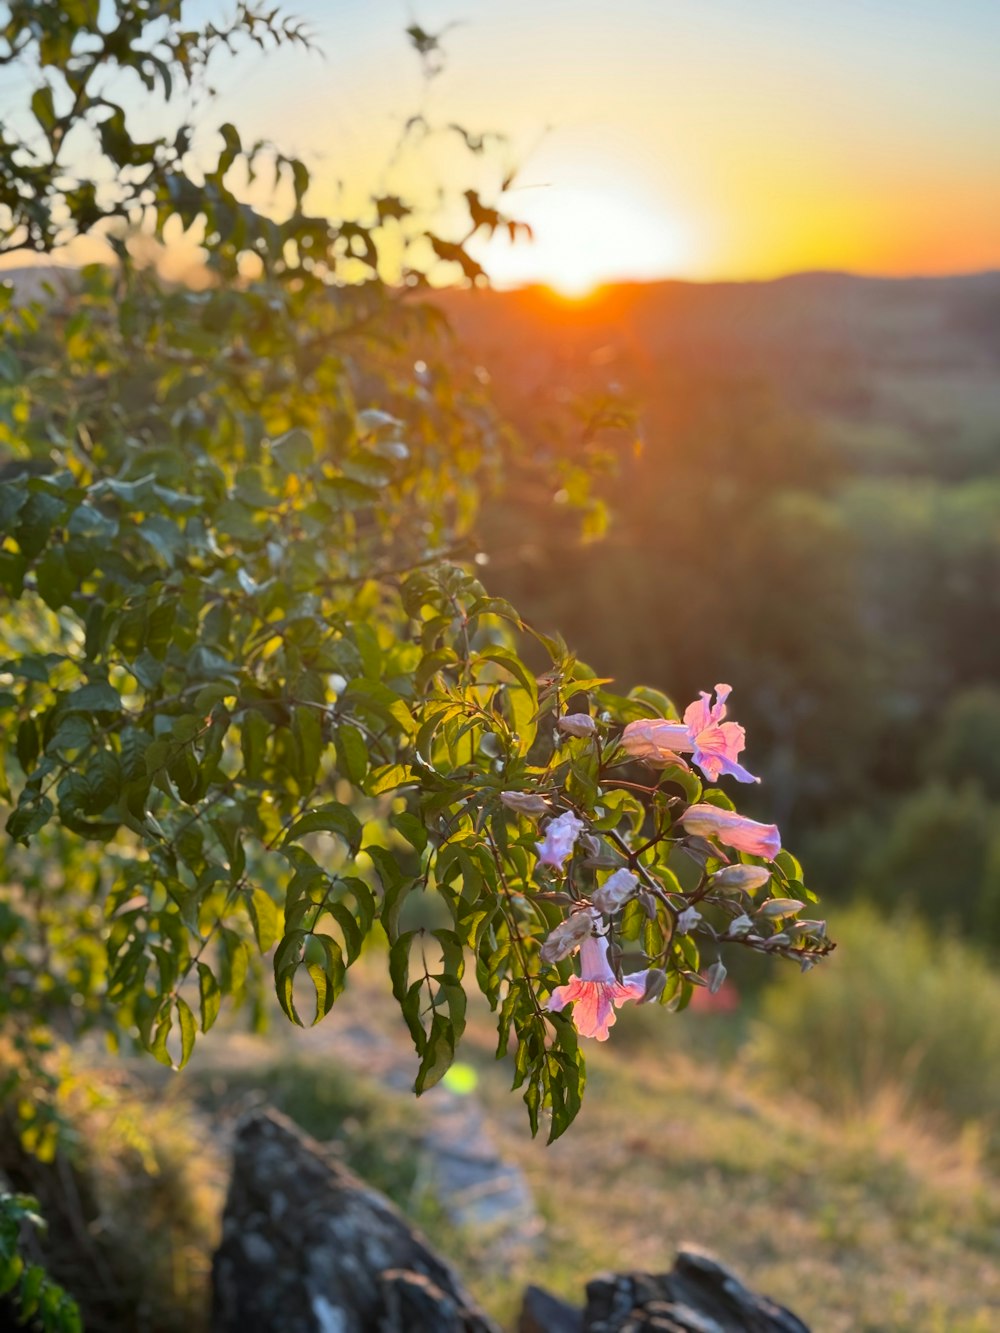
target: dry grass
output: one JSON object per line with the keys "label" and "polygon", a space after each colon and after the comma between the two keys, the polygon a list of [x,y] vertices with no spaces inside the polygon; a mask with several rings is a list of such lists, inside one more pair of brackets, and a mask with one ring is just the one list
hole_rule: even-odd
{"label": "dry grass", "polygon": [[[526,1171],[547,1224],[537,1246],[513,1272],[498,1274],[487,1244],[463,1236],[457,1256],[472,1289],[495,1314],[510,1322],[524,1284],[535,1281],[579,1303],[584,1282],[604,1268],[662,1270],[670,1266],[677,1246],[687,1241],[707,1248],[735,1267],[751,1285],[790,1306],[819,1333],[984,1333],[1000,1326],[1000,1181],[983,1167],[980,1141],[973,1129],[959,1135],[903,1112],[888,1090],[861,1115],[828,1117],[806,1100],[757,1087],[739,1061],[714,1062],[718,1019],[697,1015],[673,1017],[663,1012],[624,1015],[606,1047],[589,1046],[590,1074],[584,1109],[570,1133],[551,1147],[529,1140],[522,1106],[508,1090],[509,1070],[494,1063],[488,1013],[474,1013],[466,1056],[479,1070],[479,1095],[488,1107],[505,1154]],[[371,979],[342,1002],[392,1025]],[[429,1225],[433,1237],[454,1250],[456,1238]]]}
{"label": "dry grass", "polygon": [[[523,1106],[509,1090],[510,1067],[492,1061],[494,1034],[487,1011],[474,1003],[464,1055],[479,1074],[478,1090],[505,1156],[526,1171],[545,1222],[542,1233],[517,1261],[498,1264],[488,1236],[456,1235],[440,1210],[422,1208],[420,1222],[440,1249],[452,1256],[474,1294],[510,1328],[524,1285],[534,1281],[580,1303],[585,1281],[606,1268],[663,1271],[685,1241],[707,1248],[737,1269],[751,1285],[791,1307],[818,1333],[985,1333],[1000,1326],[1000,1180],[983,1163],[981,1134],[920,1118],[886,1084],[861,1114],[827,1114],[803,1098],[758,1085],[718,1017],[625,1010],[607,1046],[589,1046],[590,1075],[584,1109],[570,1133],[551,1147],[529,1140]],[[382,1176],[378,1179],[408,1208],[415,1201],[407,1170],[421,1178],[419,1137],[431,1103],[413,1105],[408,1093],[375,1089],[338,1061],[343,1028],[362,1023],[399,1036],[402,1059],[408,1059],[406,1036],[376,967],[361,966],[327,1022],[306,1036],[282,1025],[262,1044],[215,1033],[196,1063],[200,1076],[229,1085],[246,1075],[263,1096],[272,1084],[274,1097],[322,1138],[333,1138],[357,1168],[395,1170],[382,1150],[386,1134],[400,1145],[399,1189]]]}
{"label": "dry grass", "polygon": [[[482,1087],[503,1130],[506,1151],[527,1171],[548,1221],[544,1247],[518,1279],[538,1281],[578,1300],[583,1279],[605,1268],[665,1269],[677,1246],[687,1241],[708,1248],[739,1270],[751,1285],[788,1305],[820,1333],[935,1330],[946,1333],[982,1333],[1000,1326],[1000,1183],[983,1172],[974,1136],[949,1141],[913,1120],[902,1120],[888,1097],[862,1118],[833,1120],[800,1100],[756,1092],[737,1068],[706,1068],[672,1047],[671,1019],[665,1015],[662,1039],[641,1053],[602,1049],[593,1055],[584,1112],[568,1135],[551,1147],[525,1140],[519,1109],[485,1069]],[[693,1016],[687,1020],[695,1032],[708,1021]]]}

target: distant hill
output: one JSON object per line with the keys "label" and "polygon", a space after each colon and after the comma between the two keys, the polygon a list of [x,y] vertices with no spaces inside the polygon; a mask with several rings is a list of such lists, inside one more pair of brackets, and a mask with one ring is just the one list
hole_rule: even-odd
{"label": "distant hill", "polygon": [[[691,381],[757,381],[788,407],[815,422],[866,471],[920,470],[932,454],[939,472],[943,450],[952,452],[957,475],[1000,467],[1000,271],[932,278],[879,279],[834,272],[801,273],[770,281],[697,283],[676,280],[611,284],[582,299],[567,299],[540,285],[508,291],[451,289],[434,293],[465,346],[487,366],[501,390],[521,399],[552,383],[621,383],[644,405],[653,440],[665,396],[677,397]],[[0,269],[0,282],[12,282],[20,300],[42,296],[46,282],[59,287],[71,280],[74,270],[41,263]]]}
{"label": "distant hill", "polygon": [[699,284],[675,281],[610,285],[581,300],[568,300],[540,286],[512,291],[450,291],[438,297],[460,336],[501,383],[524,392],[555,377],[593,373],[620,380],[646,403],[655,423],[658,400],[694,379],[761,381],[786,404],[820,424],[847,449],[891,467],[891,459],[910,467],[923,451],[953,448],[960,459],[1000,455],[1000,271],[942,278],[872,279],[837,273],[805,273],[767,282]]}

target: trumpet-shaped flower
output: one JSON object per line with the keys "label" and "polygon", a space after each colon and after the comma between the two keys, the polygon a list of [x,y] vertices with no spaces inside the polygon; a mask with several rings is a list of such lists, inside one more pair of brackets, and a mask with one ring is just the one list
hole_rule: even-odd
{"label": "trumpet-shaped flower", "polygon": [[647,762],[664,765],[679,762],[681,753],[692,753],[693,762],[709,780],[716,781],[723,772],[742,782],[760,781],[736,760],[745,745],[745,731],[739,724],[725,720],[731,686],[718,683],[715,688],[715,703],[711,703],[711,695],[705,692],[685,710],[683,722],[660,719],[643,719],[626,724],[620,741],[628,753]]}
{"label": "trumpet-shaped flower", "polygon": [[777,826],[758,822],[740,815],[736,812],[705,803],[691,805],[679,818],[687,833],[708,838],[715,838],[725,845],[740,851],[773,859],[781,848],[780,834]]}
{"label": "trumpet-shaped flower", "polygon": [[628,974],[621,982],[615,977],[608,960],[608,942],[605,936],[591,935],[580,945],[580,976],[554,990],[546,1006],[550,1011],[558,1012],[573,1003],[573,1021],[580,1035],[606,1041],[616,1020],[615,1008],[626,1002],[642,1000],[645,992],[647,971]]}
{"label": "trumpet-shaped flower", "polygon": [[550,821],[546,827],[543,839],[536,843],[539,853],[538,866],[546,865],[561,871],[567,858],[571,855],[578,836],[585,829],[585,824],[570,810]]}

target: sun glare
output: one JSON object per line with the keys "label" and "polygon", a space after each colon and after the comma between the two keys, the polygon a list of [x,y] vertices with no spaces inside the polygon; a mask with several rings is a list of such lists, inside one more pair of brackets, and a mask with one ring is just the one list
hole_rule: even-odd
{"label": "sun glare", "polygon": [[509,210],[532,226],[534,242],[513,244],[498,238],[483,249],[479,258],[499,287],[541,282],[567,298],[581,299],[603,283],[619,279],[640,279],[682,273],[691,259],[680,227],[658,207],[610,189],[567,189],[552,186],[516,192],[510,201]]}

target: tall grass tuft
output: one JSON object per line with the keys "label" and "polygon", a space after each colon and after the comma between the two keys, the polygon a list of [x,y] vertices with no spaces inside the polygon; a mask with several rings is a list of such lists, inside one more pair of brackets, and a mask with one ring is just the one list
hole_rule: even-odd
{"label": "tall grass tuft", "polygon": [[834,922],[839,947],[831,959],[802,982],[798,975],[780,975],[762,996],[760,1020],[754,1025],[749,1046],[750,1060],[772,1083],[806,1095],[828,1109],[846,1115],[865,1114],[891,1099],[905,1116],[938,1118],[957,1126],[980,1122],[992,1154],[1000,1154],[1000,976],[977,951],[955,939],[933,938],[916,919],[888,921],[869,906],[854,908]]}

